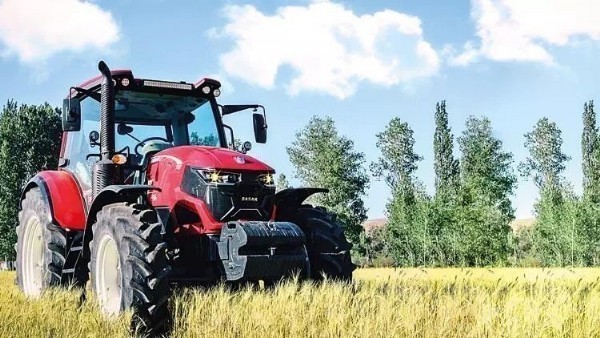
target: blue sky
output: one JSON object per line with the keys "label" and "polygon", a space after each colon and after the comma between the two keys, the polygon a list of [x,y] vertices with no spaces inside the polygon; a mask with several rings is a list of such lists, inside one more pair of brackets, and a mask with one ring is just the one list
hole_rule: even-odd
{"label": "blue sky", "polygon": [[[294,132],[304,125],[312,115],[333,116],[340,132],[354,140],[356,148],[365,153],[368,162],[376,160],[375,133],[382,131],[390,118],[399,117],[415,130],[416,151],[423,156],[418,175],[432,193],[433,182],[432,145],[434,108],[437,101],[446,99],[454,136],[460,135],[468,115],[484,115],[491,118],[496,134],[515,157],[515,165],[526,157],[522,136],[544,115],[555,121],[563,131],[564,151],[572,157],[565,174],[577,191],[581,190],[580,149],[582,103],[599,96],[600,6],[596,0],[477,0],[330,1],[233,1],[95,0],[0,0],[0,101],[14,99],[22,103],[38,104],[46,101],[58,107],[69,87],[97,74],[96,65],[101,58],[114,68],[130,68],[139,77],[192,82],[208,74],[224,83],[221,103],[261,103],[267,107],[270,143],[255,146],[251,153],[291,177],[293,171],[284,148],[293,141]],[[520,180],[514,199],[517,217],[530,217],[537,193],[532,183]],[[366,197],[370,217],[382,217],[389,192],[382,182],[373,181]],[[231,117],[230,122],[243,140],[252,140],[250,114]]]}

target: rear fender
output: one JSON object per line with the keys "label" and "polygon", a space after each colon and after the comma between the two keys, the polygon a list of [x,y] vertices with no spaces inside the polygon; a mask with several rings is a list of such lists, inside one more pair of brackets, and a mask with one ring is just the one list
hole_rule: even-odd
{"label": "rear fender", "polygon": [[289,188],[280,191],[274,195],[269,199],[265,202],[267,207],[266,210],[272,210],[271,219],[275,219],[276,215],[278,209],[295,209],[299,208],[306,199],[314,194],[319,193],[328,193],[330,190],[323,188]]}
{"label": "rear fender", "polygon": [[18,209],[22,209],[22,202],[27,192],[33,188],[39,188],[44,202],[48,205],[49,214],[48,216],[52,223],[56,224],[65,229],[70,230],[83,230],[86,223],[86,210],[81,191],[77,182],[70,172],[61,170],[59,171],[44,171],[37,174],[27,182],[22,192]]}

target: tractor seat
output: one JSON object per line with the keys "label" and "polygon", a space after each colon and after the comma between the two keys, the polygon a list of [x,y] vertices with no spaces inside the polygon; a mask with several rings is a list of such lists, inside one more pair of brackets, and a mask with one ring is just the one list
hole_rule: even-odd
{"label": "tractor seat", "polygon": [[163,150],[173,147],[171,143],[166,142],[157,140],[153,140],[145,143],[140,152],[143,157],[141,164],[142,168],[146,168],[146,167],[151,156]]}
{"label": "tractor seat", "polygon": [[133,179],[135,183],[139,184],[143,184],[146,169],[149,162],[151,156],[163,150],[173,147],[171,143],[166,142],[157,140],[153,140],[145,143],[140,152],[142,157],[140,165],[140,170],[136,171]]}

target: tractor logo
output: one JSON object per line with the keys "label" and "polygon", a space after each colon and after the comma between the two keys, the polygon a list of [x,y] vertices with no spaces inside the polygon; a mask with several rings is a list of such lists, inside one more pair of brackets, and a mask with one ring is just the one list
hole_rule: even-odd
{"label": "tractor logo", "polygon": [[241,156],[234,156],[233,158],[236,163],[241,164],[245,164],[246,162],[245,158]]}

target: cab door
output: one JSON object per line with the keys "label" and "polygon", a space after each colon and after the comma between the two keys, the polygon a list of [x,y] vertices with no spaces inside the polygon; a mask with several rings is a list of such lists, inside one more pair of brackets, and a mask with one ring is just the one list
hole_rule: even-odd
{"label": "cab door", "polygon": [[92,168],[95,162],[99,160],[100,148],[90,145],[89,136],[92,131],[100,132],[100,103],[89,97],[87,97],[81,101],[81,127],[79,131],[73,131],[65,132],[66,139],[61,159],[62,168],[72,173],[78,182],[82,192],[85,202],[89,206],[92,200]]}

